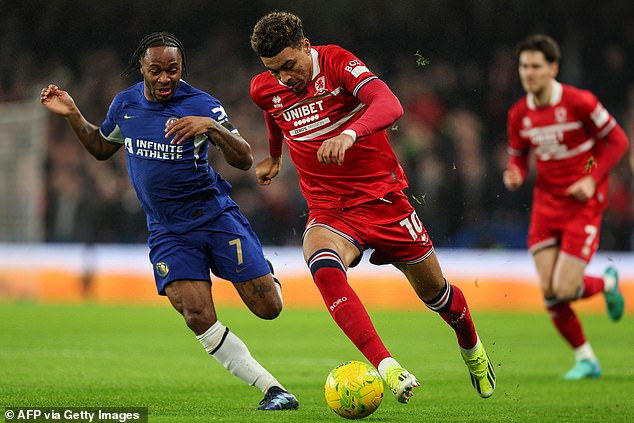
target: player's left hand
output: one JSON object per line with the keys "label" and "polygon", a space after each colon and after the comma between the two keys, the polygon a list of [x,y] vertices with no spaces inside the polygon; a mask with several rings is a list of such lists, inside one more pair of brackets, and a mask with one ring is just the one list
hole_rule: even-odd
{"label": "player's left hand", "polygon": [[334,164],[341,165],[344,163],[345,151],[353,145],[355,141],[349,134],[340,134],[324,141],[317,152],[318,161],[323,164]]}
{"label": "player's left hand", "polygon": [[586,175],[569,186],[566,191],[566,195],[573,197],[576,201],[584,202],[588,200],[594,196],[596,189],[596,182],[592,176]]}
{"label": "player's left hand", "polygon": [[59,89],[59,87],[53,84],[51,84],[41,90],[40,101],[43,105],[53,112],[66,117],[78,112],[77,106],[71,96],[66,91]]}
{"label": "player's left hand", "polygon": [[268,157],[256,164],[256,176],[260,185],[270,185],[273,178],[278,175],[281,167],[281,157],[277,158],[273,157]]}
{"label": "player's left hand", "polygon": [[188,116],[176,120],[170,125],[165,127],[165,138],[173,137],[170,144],[182,144],[187,139],[196,135],[203,134],[209,131],[209,130],[214,123],[213,119],[203,116]]}

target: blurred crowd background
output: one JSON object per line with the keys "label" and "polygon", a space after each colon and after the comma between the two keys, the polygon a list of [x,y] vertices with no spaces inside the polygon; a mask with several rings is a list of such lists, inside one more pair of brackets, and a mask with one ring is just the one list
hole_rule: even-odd
{"label": "blurred crowd background", "polygon": [[[528,34],[544,31],[559,41],[563,51],[559,80],[593,91],[633,139],[634,129],[634,4],[631,0],[591,3],[574,1],[472,0],[410,0],[236,1],[184,0],[180,2],[148,1],[0,0],[0,103],[38,98],[41,87],[53,82],[70,93],[88,120],[100,125],[115,93],[140,80],[140,75],[119,76],[143,35],[158,30],[173,32],[185,44],[189,83],[214,95],[223,103],[233,123],[253,147],[256,163],[269,153],[262,113],[249,99],[249,79],[264,68],[249,46],[249,36],[256,20],[269,10],[287,10],[298,14],[304,21],[305,33],[314,45],[334,43],[351,50],[391,87],[404,105],[405,115],[388,133],[410,181],[408,193],[436,246],[462,248],[525,248],[532,185],[514,193],[505,192],[501,175],[506,162],[506,112],[523,94],[518,78],[514,45]],[[145,219],[127,177],[124,151],[107,162],[97,162],[79,145],[63,118],[51,115],[47,130],[44,198],[45,240],[49,242],[112,243],[145,243],[146,237]],[[298,189],[297,176],[286,153],[282,175],[268,187],[258,187],[253,169],[246,173],[224,165],[220,153],[212,149],[211,163],[234,187],[233,196],[265,245],[299,245],[306,219],[306,205]],[[610,203],[603,226],[601,248],[605,250],[633,250],[634,194],[632,180],[633,157],[630,151],[613,173]],[[11,143],[5,133],[0,142]]]}

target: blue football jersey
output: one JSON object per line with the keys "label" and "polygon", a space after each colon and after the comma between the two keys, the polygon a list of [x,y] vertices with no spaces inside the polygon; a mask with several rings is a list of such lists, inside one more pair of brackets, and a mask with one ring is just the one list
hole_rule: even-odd
{"label": "blue football jersey", "polygon": [[100,128],[102,135],[110,142],[124,144],[127,155],[127,166],[130,179],[146,215],[149,230],[166,230],[177,233],[184,233],[212,220],[228,207],[237,207],[228,195],[231,185],[209,166],[208,159],[209,140],[206,133],[186,140],[180,145],[170,145],[171,139],[165,138],[165,129],[173,120],[187,116],[210,116],[220,123],[228,122],[228,118],[222,105],[216,98],[181,81],[172,98],[166,102],[151,102],[144,97],[144,85],[141,81],[116,95]]}

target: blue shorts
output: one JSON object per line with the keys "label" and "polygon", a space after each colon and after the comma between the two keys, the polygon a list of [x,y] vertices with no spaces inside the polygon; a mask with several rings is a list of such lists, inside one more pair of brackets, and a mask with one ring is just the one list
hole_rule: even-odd
{"label": "blue shorts", "polygon": [[165,295],[165,286],[171,282],[179,280],[196,280],[211,281],[210,272],[219,277],[234,283],[247,281],[270,273],[270,269],[264,257],[261,244],[246,218],[242,215],[238,208],[231,208],[226,210],[210,223],[185,234],[178,234],[165,231],[152,231],[148,239],[150,250],[150,259],[153,265],[156,285],[159,295]]}

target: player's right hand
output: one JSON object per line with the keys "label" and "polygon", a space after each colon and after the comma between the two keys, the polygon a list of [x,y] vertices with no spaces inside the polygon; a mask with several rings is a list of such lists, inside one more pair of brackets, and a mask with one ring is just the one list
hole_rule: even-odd
{"label": "player's right hand", "polygon": [[257,178],[260,185],[269,185],[271,181],[279,172],[281,165],[281,158],[268,157],[257,164],[255,169]]}
{"label": "player's right hand", "polygon": [[344,164],[345,152],[354,144],[355,140],[350,135],[342,133],[326,140],[322,142],[322,144],[317,152],[317,158],[320,164],[333,164],[340,165]]}
{"label": "player's right hand", "polygon": [[503,182],[507,190],[511,191],[515,191],[523,184],[524,180],[520,170],[517,166],[513,165],[509,165],[503,174]]}
{"label": "player's right hand", "polygon": [[65,91],[59,89],[56,85],[51,84],[41,90],[40,102],[51,111],[62,116],[70,116],[76,108],[74,101],[70,95]]}
{"label": "player's right hand", "polygon": [[578,201],[583,202],[587,201],[595,195],[597,183],[591,175],[586,175],[569,186],[566,190],[565,194],[572,197]]}

